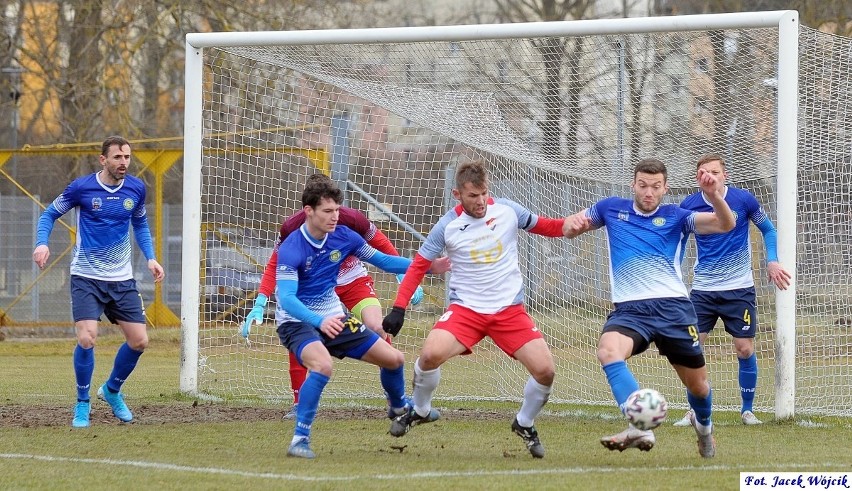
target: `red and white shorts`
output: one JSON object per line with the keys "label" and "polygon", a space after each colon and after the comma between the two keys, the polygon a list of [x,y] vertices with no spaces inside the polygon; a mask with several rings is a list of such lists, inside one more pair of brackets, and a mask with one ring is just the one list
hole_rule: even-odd
{"label": "red and white shorts", "polygon": [[447,310],[435,324],[432,329],[442,329],[451,333],[467,350],[462,354],[472,354],[472,347],[486,336],[490,337],[499,348],[513,358],[515,352],[530,341],[544,338],[522,304],[513,305],[493,314],[486,314],[478,313],[459,304],[451,304]]}

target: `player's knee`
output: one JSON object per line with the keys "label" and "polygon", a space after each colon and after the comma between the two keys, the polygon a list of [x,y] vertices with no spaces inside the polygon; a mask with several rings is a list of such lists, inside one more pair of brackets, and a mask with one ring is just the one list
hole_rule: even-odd
{"label": "player's knee", "polygon": [[688,392],[697,397],[702,398],[706,398],[710,393],[710,386],[708,381],[706,377],[702,378],[696,378],[694,377],[687,380],[686,385]]}
{"label": "player's knee", "polygon": [[617,350],[613,349],[613,347],[603,345],[598,347],[596,352],[598,360],[602,366],[616,361],[620,361],[624,359]]}
{"label": "player's knee", "polygon": [[394,370],[404,365],[405,361],[405,357],[403,353],[398,350],[394,349],[393,352],[394,352],[391,358],[388,368]]}
{"label": "player's knee", "polygon": [[754,353],[754,349],[753,345],[744,343],[736,343],[735,347],[737,354],[738,359],[747,359],[751,357]]}
{"label": "player's knee", "polygon": [[145,328],[140,330],[131,330],[127,332],[126,338],[126,342],[128,346],[132,349],[136,351],[142,352],[147,348],[149,341]]}
{"label": "player's knee", "polygon": [[78,345],[85,349],[92,349],[95,345],[98,331],[96,326],[86,325],[87,324],[76,323],[76,337]]}
{"label": "player's knee", "polygon": [[131,340],[127,340],[128,346],[135,351],[139,352],[143,352],[147,349],[149,341],[148,337],[147,336]]}
{"label": "player's knee", "polygon": [[326,376],[330,378],[333,373],[333,365],[330,359],[329,360],[325,360],[312,364],[307,368],[311,371],[319,373]]}
{"label": "player's knee", "polygon": [[419,367],[423,370],[432,370],[438,368],[444,362],[443,356],[440,356],[440,354],[432,350],[424,349],[420,354],[418,363]]}
{"label": "player's knee", "polygon": [[747,359],[751,357],[754,352],[754,350],[750,348],[746,348],[744,349],[737,349],[737,357],[740,359]]}
{"label": "player's knee", "polygon": [[77,338],[77,343],[81,348],[86,349],[92,349],[95,345],[95,337],[87,333],[78,333]]}
{"label": "player's knee", "polygon": [[545,386],[550,386],[553,384],[555,376],[555,367],[552,365],[546,366],[538,367],[531,371],[530,373],[534,380],[538,383]]}

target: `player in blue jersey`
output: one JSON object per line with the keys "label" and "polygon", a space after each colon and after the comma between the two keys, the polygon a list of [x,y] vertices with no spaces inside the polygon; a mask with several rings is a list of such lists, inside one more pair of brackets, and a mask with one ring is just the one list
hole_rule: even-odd
{"label": "player in blue jersey", "polygon": [[[335,289],[341,264],[351,255],[389,272],[404,273],[411,263],[410,259],[385,254],[370,246],[362,236],[347,227],[337,225],[343,193],[330,182],[319,181],[305,187],[302,197],[305,220],[298,230],[288,236],[279,246],[276,279],[278,300],[276,312],[279,340],[310,371],[301,388],[294,435],[288,450],[289,457],[314,458],[315,454],[310,447],[310,432],[322,391],[332,375],[332,357],[358,359],[382,367],[380,378],[392,410],[405,408],[404,355],[388,343],[381,341],[379,334],[369,329],[350,313],[345,313]],[[448,269],[449,261],[445,258],[436,264],[432,272],[441,273]]]}
{"label": "player in blue jersey", "polygon": [[94,350],[100,316],[104,313],[109,321],[119,325],[126,339],[117,352],[109,379],[97,390],[97,395],[111,406],[113,414],[121,421],[128,422],[134,418],[123,399],[120,389],[135,367],[148,342],[143,304],[132,273],[130,228],[132,227],[138,245],[148,261],[147,265],[156,283],[164,279],[164,270],[155,258],[145,207],[146,188],[141,180],[127,173],[131,160],[131,146],[127,140],[119,136],[110,136],[103,142],[99,161],[103,170],[74,180],[45,210],[38,221],[36,246],[32,257],[40,269],[45,267],[50,255],[48,240],[56,220],[72,209],[76,211],[76,239],[70,267],[70,282],[72,313],[75,323],[77,343],[73,356],[77,395],[72,427],[81,428],[90,426],[90,386],[95,363]]}
{"label": "player in blue jersey", "polygon": [[[742,400],[741,413],[742,422],[747,425],[762,424],[752,411],[758,375],[757,361],[754,351],[754,339],[757,329],[756,295],[752,270],[751,244],[749,238],[749,222],[754,223],[762,234],[766,250],[768,278],[782,291],[789,287],[791,276],[778,261],[776,230],[755,196],[749,191],[726,185],[727,173],[724,158],[718,154],[708,154],[698,159],[697,168],[717,177],[719,186],[726,202],[735,214],[736,226],[729,234],[696,235],[697,259],[694,268],[694,277],[690,295],[696,311],[700,341],[703,345],[720,317],[723,321],[725,329],[733,338],[739,364],[739,382]],[[681,201],[681,207],[694,211],[709,212],[714,209],[702,191],[698,191]],[[675,426],[689,426],[691,416],[688,412]]]}
{"label": "player in blue jersey", "polygon": [[[698,436],[699,453],[703,457],[714,457],[715,449],[711,418],[712,395],[696,324],[696,315],[681,276],[680,266],[682,239],[689,233],[702,234],[723,233],[733,229],[735,219],[718,185],[719,178],[700,168],[698,172],[698,183],[715,209],[715,213],[690,211],[673,204],[661,204],[662,197],[668,191],[666,166],[658,159],[643,159],[634,168],[633,199],[610,197],[597,202],[589,208],[567,218],[563,230],[566,237],[575,237],[587,231],[605,226],[609,247],[613,310],[604,324],[597,348],[597,355],[619,408],[623,407],[629,395],[641,387],[625,363],[627,359],[646,350],[651,342],[655,343],[661,355],[666,356],[686,388],[689,402],[694,411],[692,423]],[[648,451],[655,445],[653,430],[640,430],[630,425],[624,432],[601,438],[601,443],[610,450],[633,448]]]}

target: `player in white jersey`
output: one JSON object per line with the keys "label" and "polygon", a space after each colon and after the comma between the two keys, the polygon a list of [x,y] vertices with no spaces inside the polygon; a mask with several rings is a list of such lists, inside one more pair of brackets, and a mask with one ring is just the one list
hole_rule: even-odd
{"label": "player in white jersey", "polygon": [[[680,266],[682,239],[688,233],[702,234],[727,232],[734,227],[734,217],[718,186],[718,178],[705,170],[698,171],[698,183],[714,207],[715,213],[689,211],[672,204],[661,204],[662,197],[668,191],[666,167],[660,160],[644,159],[635,166],[633,184],[633,200],[615,197],[606,198],[567,219],[564,230],[566,237],[575,237],[587,231],[606,226],[609,248],[613,310],[605,322],[597,347],[597,356],[618,405],[622,410],[629,395],[641,388],[626,363],[627,359],[646,350],[651,342],[655,343],[661,355],[666,356],[686,388],[689,402],[694,411],[692,423],[698,436],[699,453],[703,457],[714,457],[715,449],[711,418],[712,392],[708,381],[705,362],[696,327],[696,315],[681,276]],[[600,439],[608,449],[622,451],[628,448],[651,449],[655,443],[653,430],[642,431],[630,425],[626,431]]]}
{"label": "player in white jersey", "polygon": [[390,431],[393,436],[402,437],[412,426],[436,420],[441,416],[432,406],[433,395],[439,383],[441,365],[455,356],[472,353],[472,347],[488,335],[507,355],[520,361],[531,375],[524,389],[523,403],[511,427],[523,440],[533,457],[542,458],[545,452],[533,423],[550,395],[555,373],[554,362],[549,348],[524,307],[523,278],[519,267],[517,246],[519,229],[550,237],[561,237],[564,219],[551,219],[537,216],[514,201],[489,198],[487,174],[483,162],[464,163],[458,167],[453,195],[461,203],[444,215],[432,229],[402,281],[392,311],[383,321],[385,331],[396,336],[404,323],[405,308],[430,265],[445,248],[453,266],[448,283],[450,305],[429,333],[414,366],[413,406],[409,412],[398,417],[392,423]]}
{"label": "player in white jersey", "polygon": [[[727,174],[724,158],[718,154],[707,154],[698,159],[697,168],[716,176],[725,199],[735,215],[736,225],[729,233],[696,236],[697,257],[690,297],[696,310],[700,342],[704,343],[720,317],[723,321],[725,329],[733,338],[739,366],[738,379],[742,398],[741,419],[745,425],[762,424],[752,411],[758,375],[758,368],[754,348],[754,339],[758,327],[755,290],[752,266],[751,244],[749,238],[749,224],[753,223],[762,233],[767,255],[767,276],[782,291],[789,286],[791,276],[778,261],[776,232],[774,226],[754,195],[747,190],[725,185]],[[714,211],[703,191],[698,191],[681,201],[681,207],[696,211]],[[688,412],[675,426],[689,426],[691,416]]]}
{"label": "player in white jersey", "polygon": [[76,241],[70,266],[72,311],[75,323],[77,342],[73,356],[78,398],[71,426],[81,428],[90,426],[90,387],[94,366],[94,350],[99,319],[104,313],[110,322],[118,324],[127,340],[118,350],[110,378],[98,389],[97,396],[109,404],[114,415],[124,423],[134,418],[124,402],[121,387],[135,367],[148,342],[143,305],[132,274],[130,230],[132,226],[136,241],[148,261],[147,265],[156,283],[164,279],[164,270],[155,258],[145,207],[146,190],[143,181],[126,173],[131,161],[131,147],[127,140],[117,135],[104,140],[99,160],[103,170],[74,180],[45,210],[38,221],[37,239],[33,259],[40,268],[44,268],[49,258],[48,238],[57,219],[72,209],[76,211]]}

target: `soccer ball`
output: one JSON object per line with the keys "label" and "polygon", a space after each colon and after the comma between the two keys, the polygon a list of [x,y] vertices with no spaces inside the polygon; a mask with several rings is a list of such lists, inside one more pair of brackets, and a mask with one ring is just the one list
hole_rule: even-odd
{"label": "soccer ball", "polygon": [[663,396],[657,391],[653,389],[645,388],[636,391],[631,394],[625,402],[623,411],[626,418],[635,428],[642,430],[650,430],[658,427],[665,420],[667,413],[667,402]]}

